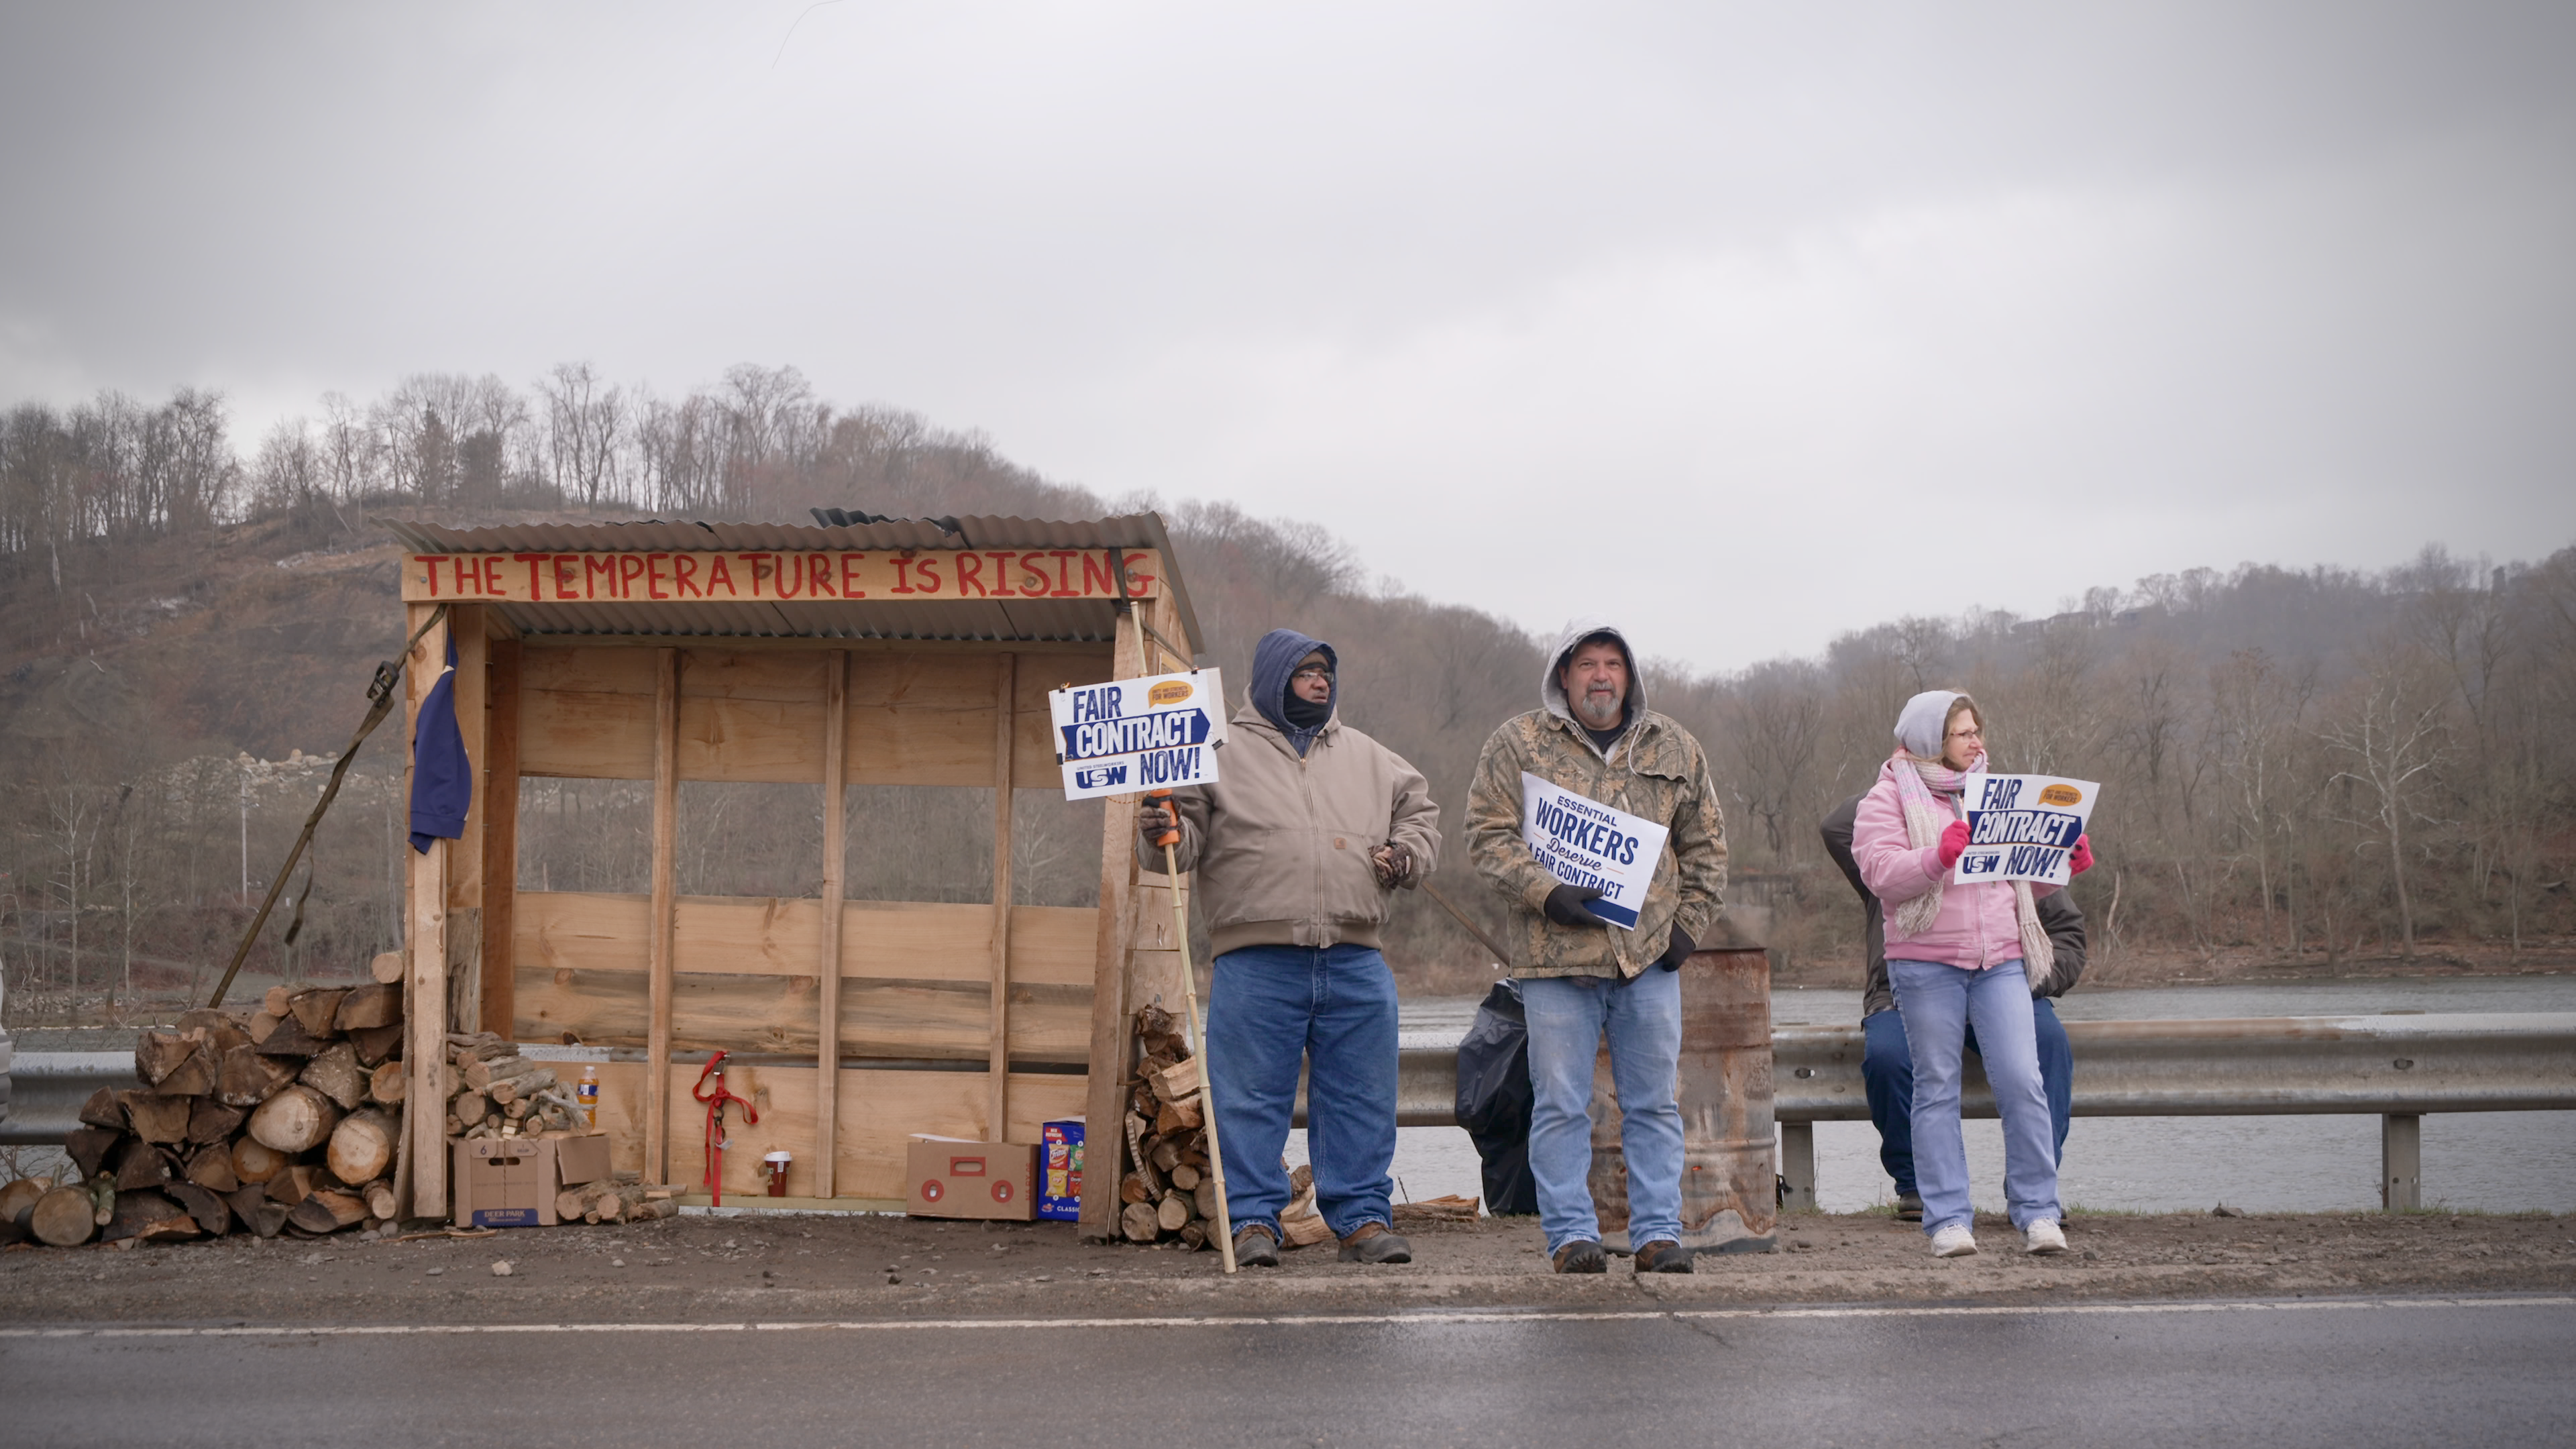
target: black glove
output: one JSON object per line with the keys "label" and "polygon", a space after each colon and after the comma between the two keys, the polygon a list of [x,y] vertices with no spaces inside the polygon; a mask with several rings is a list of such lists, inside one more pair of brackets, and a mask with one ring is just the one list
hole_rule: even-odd
{"label": "black glove", "polygon": [[1140,839],[1147,850],[1158,850],[1161,836],[1176,828],[1176,816],[1174,811],[1164,805],[1150,802],[1140,805],[1135,817]]}
{"label": "black glove", "polygon": [[1382,856],[1378,853],[1372,853],[1370,860],[1373,871],[1381,888],[1394,889],[1408,884],[1416,872],[1418,861],[1408,846],[1391,841],[1381,847]]}
{"label": "black glove", "polygon": [[1677,971],[1679,967],[1696,949],[1693,939],[1676,926],[1671,929],[1668,948],[1656,963],[1658,968],[1667,971]]}
{"label": "black glove", "polygon": [[1543,905],[1544,914],[1552,921],[1570,927],[1593,926],[1607,926],[1608,922],[1583,907],[1583,902],[1600,897],[1603,893],[1597,889],[1560,883],[1550,891]]}

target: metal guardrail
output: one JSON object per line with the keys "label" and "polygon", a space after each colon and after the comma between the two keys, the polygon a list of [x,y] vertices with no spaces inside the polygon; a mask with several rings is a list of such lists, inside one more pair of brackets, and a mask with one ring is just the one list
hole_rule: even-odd
{"label": "metal guardrail", "polygon": [[[2071,1022],[2066,1025],[2076,1061],[2073,1111],[2094,1116],[2381,1114],[2385,1195],[2392,1208],[2419,1203],[2420,1117],[2435,1112],[2576,1109],[2576,1012]],[[1782,1172],[1793,1205],[1813,1202],[1813,1123],[1866,1119],[1860,1026],[1783,1026],[1773,1032],[1775,1116],[1782,1126]],[[135,1087],[131,1054],[19,1052],[14,1062],[15,1097],[0,1127],[0,1144],[60,1144],[77,1124],[77,1110],[100,1086]],[[1404,1126],[1454,1126],[1457,1039],[1407,1032],[1400,1047],[1397,1121]],[[1965,1116],[1992,1117],[1995,1112],[1980,1069],[1972,1058],[1962,1104]],[[1302,1083],[1296,1120],[1305,1120]]]}

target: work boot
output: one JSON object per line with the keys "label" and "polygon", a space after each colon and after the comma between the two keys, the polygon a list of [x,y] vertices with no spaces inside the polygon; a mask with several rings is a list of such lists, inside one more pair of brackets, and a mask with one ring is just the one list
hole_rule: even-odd
{"label": "work boot", "polygon": [[1920,1194],[1913,1192],[1902,1192],[1897,1195],[1894,1216],[1899,1222],[1918,1223],[1922,1220],[1924,1208]]}
{"label": "work boot", "polygon": [[1606,1255],[1600,1244],[1593,1240],[1574,1240],[1565,1244],[1556,1251],[1552,1258],[1554,1272],[1561,1274],[1606,1274]]}
{"label": "work boot", "polygon": [[1648,1243],[1637,1249],[1634,1256],[1634,1272],[1640,1275],[1651,1273],[1694,1273],[1694,1255],[1672,1240],[1656,1240]]}
{"label": "work boot", "polygon": [[1385,1224],[1373,1222],[1364,1224],[1340,1241],[1339,1261],[1370,1263],[1409,1263],[1411,1259],[1409,1242],[1403,1237],[1392,1232]]}
{"label": "work boot", "polygon": [[1238,1267],[1278,1267],[1280,1262],[1277,1240],[1266,1225],[1252,1222],[1239,1230],[1234,1239],[1234,1258]]}

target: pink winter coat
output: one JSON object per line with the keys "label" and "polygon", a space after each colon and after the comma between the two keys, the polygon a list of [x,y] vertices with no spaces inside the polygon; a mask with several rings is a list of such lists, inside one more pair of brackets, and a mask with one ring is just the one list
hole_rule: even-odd
{"label": "pink winter coat", "polygon": [[[1944,884],[1939,912],[1931,926],[1919,934],[1906,936],[1897,926],[1895,907],[1926,892],[1948,873],[1940,864],[1938,847],[1910,848],[1895,780],[1883,769],[1880,778],[1859,803],[1851,848],[1865,884],[1881,902],[1886,920],[1886,959],[1938,962],[1968,969],[1987,969],[2024,956],[2010,883]],[[2057,886],[2034,884],[2034,896],[2053,893]]]}

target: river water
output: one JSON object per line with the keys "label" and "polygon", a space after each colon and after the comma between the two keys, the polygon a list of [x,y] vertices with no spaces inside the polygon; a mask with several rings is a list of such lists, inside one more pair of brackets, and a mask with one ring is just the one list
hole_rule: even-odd
{"label": "river water", "polygon": [[[2290,1116],[2161,1118],[2076,1117],[2061,1166],[2061,1198],[2072,1210],[2205,1211],[2218,1203],[2249,1211],[2377,1210],[2381,1123],[2377,1116]],[[2058,1003],[2066,1020],[2107,1020],[2541,1011],[2576,1012],[2576,975],[2271,985],[2173,987],[2073,992]],[[2423,1197],[2427,1205],[2479,1211],[2576,1211],[2576,1112],[2437,1113],[2422,1122]],[[1892,1201],[1893,1186],[1877,1164],[1877,1134],[1868,1122],[1826,1122],[1815,1127],[1819,1200],[1827,1211],[1849,1212]],[[1450,1194],[1482,1196],[1478,1159],[1463,1128],[1401,1128],[1395,1166],[1400,1200]],[[1771,997],[1774,1025],[1856,1023],[1861,1015],[1858,991],[1781,988]],[[1971,1120],[1964,1125],[1977,1207],[2001,1212],[2002,1150],[1999,1123]],[[1402,1004],[1405,1031],[1454,1040],[1472,1020],[1476,998],[1423,998]],[[1292,1134],[1291,1162],[1304,1162],[1303,1132]]]}

